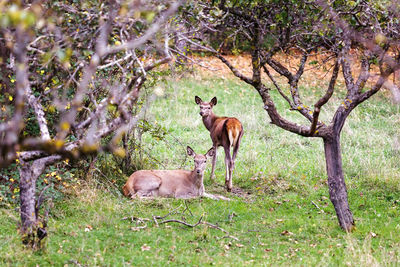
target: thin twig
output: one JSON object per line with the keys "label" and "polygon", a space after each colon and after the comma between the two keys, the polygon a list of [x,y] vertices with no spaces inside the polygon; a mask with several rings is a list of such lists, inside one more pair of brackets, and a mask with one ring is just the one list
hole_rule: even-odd
{"label": "thin twig", "polygon": [[123,217],[122,220],[126,220],[130,219],[131,221],[132,222],[137,221],[137,223],[144,223],[144,221],[150,221],[150,219],[145,218],[141,218],[133,216],[129,216],[131,217]]}
{"label": "thin twig", "polygon": [[155,223],[157,227],[159,227],[158,220],[157,222],[156,216],[152,216],[153,220]]}
{"label": "thin twig", "polygon": [[196,224],[190,224],[180,220],[173,219],[167,220],[160,222],[160,224],[168,223],[170,222],[174,222],[182,224],[189,227],[195,227],[203,222],[201,222],[201,221],[203,217],[202,215],[199,220]]}
{"label": "thin twig", "polygon": [[194,58],[187,56],[179,51],[175,49],[171,48],[170,50],[174,52],[180,56],[190,61],[194,64],[206,69],[210,70],[211,71],[218,71],[221,69],[219,68],[214,68],[206,66],[203,62],[199,60],[195,60]]}
{"label": "thin twig", "polygon": [[156,219],[163,219],[174,213],[175,211],[181,207],[181,205],[179,205],[179,206],[164,216],[152,216]]}
{"label": "thin twig", "polygon": [[323,213],[325,212],[313,201],[310,202],[319,210]]}
{"label": "thin twig", "polygon": [[222,228],[217,225],[212,224],[208,222],[204,222],[202,223],[212,228],[217,229],[227,234],[229,234],[229,232]]}
{"label": "thin twig", "polygon": [[295,106],[292,102],[285,94],[281,89],[278,84],[269,71],[265,65],[263,65],[264,72],[265,72],[272,82],[278,91],[281,95],[289,104],[291,108],[295,108]]}
{"label": "thin twig", "polygon": [[238,241],[240,240],[236,237],[229,234],[229,232],[222,228],[217,225],[212,224],[208,222],[205,221],[201,224],[204,224],[214,229],[220,230],[221,231],[227,234],[227,236],[225,236],[233,239],[237,241]]}
{"label": "thin twig", "polygon": [[193,215],[189,208],[187,204],[187,200],[184,200],[185,206],[185,208],[182,213],[184,214],[186,210],[189,211],[190,215],[193,216]]}

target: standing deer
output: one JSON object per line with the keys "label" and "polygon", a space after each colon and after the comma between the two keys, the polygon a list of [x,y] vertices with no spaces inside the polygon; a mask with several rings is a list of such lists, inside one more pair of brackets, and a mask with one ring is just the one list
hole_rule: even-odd
{"label": "standing deer", "polygon": [[142,170],[134,172],[128,179],[123,188],[123,192],[125,196],[130,197],[138,196],[141,197],[164,197],[187,198],[192,198],[198,196],[205,196],[213,198],[213,196],[205,193],[203,181],[207,158],[212,157],[215,153],[214,148],[211,148],[205,155],[197,154],[188,145],[187,150],[187,154],[195,159],[194,160],[195,166],[193,171],[181,170]]}
{"label": "standing deer", "polygon": [[[217,155],[217,149],[220,145],[224,147],[225,155],[225,162],[226,168],[225,183],[227,191],[232,191],[232,174],[234,167],[234,163],[240,144],[241,139],[243,135],[243,127],[241,123],[237,118],[231,117],[222,117],[216,116],[211,109],[217,104],[217,97],[212,98],[210,102],[205,102],[199,97],[195,95],[195,102],[200,106],[200,113],[205,127],[209,130],[215,152],[213,156],[212,163],[211,180],[214,180],[214,174]],[[231,147],[233,147],[233,152],[231,157]]]}

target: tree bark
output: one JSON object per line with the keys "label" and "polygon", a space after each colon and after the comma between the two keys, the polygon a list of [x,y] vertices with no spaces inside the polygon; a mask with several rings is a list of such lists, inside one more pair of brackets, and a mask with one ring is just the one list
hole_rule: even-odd
{"label": "tree bark", "polygon": [[[43,172],[47,165],[52,164],[57,161],[61,159],[61,157],[57,155],[38,159],[31,162],[27,162],[21,161],[21,166],[19,171],[20,175],[20,205],[21,227],[21,233],[23,237],[23,242],[28,245],[35,247],[42,238],[40,236],[36,236],[37,234],[39,218],[38,213],[40,207],[36,207],[36,183],[37,179]],[[44,227],[43,225],[38,228]]]}
{"label": "tree bark", "polygon": [[336,134],[329,138],[324,138],[324,146],[327,172],[328,176],[328,183],[329,189],[330,199],[335,209],[340,226],[346,231],[349,232],[353,229],[354,225],[354,221],[353,216],[348,203],[348,198],[346,184],[345,184],[342,166],[342,162],[340,144],[340,134]]}
{"label": "tree bark", "polygon": [[20,201],[21,229],[22,233],[29,233],[32,227],[36,222],[35,204],[36,182],[37,179],[44,169],[45,165],[41,160],[36,160],[32,162],[24,162],[20,170]]}

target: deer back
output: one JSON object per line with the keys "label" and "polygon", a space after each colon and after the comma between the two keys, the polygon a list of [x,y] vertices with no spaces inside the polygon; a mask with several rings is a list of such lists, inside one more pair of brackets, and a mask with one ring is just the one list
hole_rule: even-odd
{"label": "deer back", "polygon": [[199,187],[192,178],[192,172],[184,170],[141,170],[135,172],[130,176],[123,189],[123,191],[126,196],[138,194],[142,196],[176,197],[176,193],[182,194],[195,192],[198,187]]}

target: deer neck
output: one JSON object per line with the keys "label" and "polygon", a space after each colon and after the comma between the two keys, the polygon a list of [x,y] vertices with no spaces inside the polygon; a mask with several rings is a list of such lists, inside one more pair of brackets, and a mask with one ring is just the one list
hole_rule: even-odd
{"label": "deer neck", "polygon": [[202,118],[203,120],[203,122],[206,128],[210,131],[215,122],[218,117],[219,116],[216,116],[213,112],[209,112],[211,113],[207,116]]}
{"label": "deer neck", "polygon": [[204,172],[203,174],[198,174],[194,169],[191,174],[190,178],[192,182],[192,183],[196,189],[198,189],[199,194],[200,196],[204,194],[205,189],[204,188],[203,180],[204,176]]}

